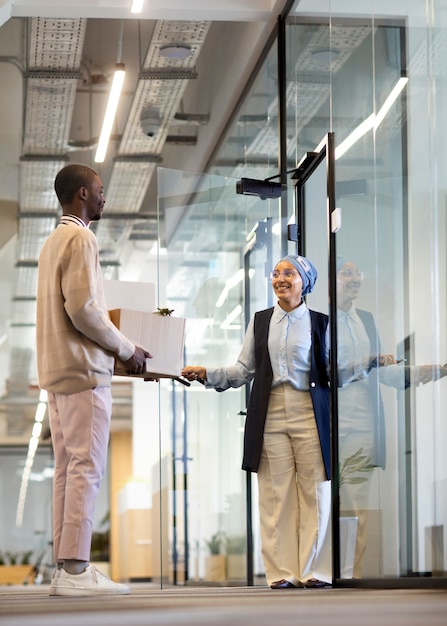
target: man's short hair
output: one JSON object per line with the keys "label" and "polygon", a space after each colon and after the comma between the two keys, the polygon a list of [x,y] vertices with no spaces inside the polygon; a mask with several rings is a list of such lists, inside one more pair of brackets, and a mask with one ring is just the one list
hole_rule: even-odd
{"label": "man's short hair", "polygon": [[76,192],[82,187],[89,187],[93,179],[99,175],[92,167],[80,164],[69,164],[60,170],[56,176],[54,183],[54,189],[61,206],[72,204]]}

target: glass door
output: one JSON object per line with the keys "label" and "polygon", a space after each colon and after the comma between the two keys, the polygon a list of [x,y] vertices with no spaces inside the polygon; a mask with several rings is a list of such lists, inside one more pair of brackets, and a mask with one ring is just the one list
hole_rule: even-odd
{"label": "glass door", "polygon": [[[418,422],[415,411],[421,394],[413,385],[404,390],[416,370],[406,370],[406,363],[413,365],[415,359],[413,327],[417,327],[417,307],[411,311],[407,270],[408,215],[407,178],[406,78],[408,45],[406,29],[392,21],[376,21],[365,7],[364,20],[354,20],[322,10],[318,17],[310,18],[302,2],[288,29],[289,66],[294,67],[296,92],[294,120],[299,131],[298,156],[329,127],[334,136],[337,178],[335,182],[337,210],[330,225],[312,177],[306,185],[306,205],[303,211],[305,252],[311,256],[313,249],[320,249],[324,259],[328,231],[337,243],[330,247],[331,327],[339,371],[334,374],[339,386],[333,390],[337,415],[333,437],[334,466],[340,485],[333,485],[334,570],[336,579],[354,581],[411,575],[424,570],[424,547],[435,552],[421,532],[412,527],[421,514],[410,502],[423,499],[412,483],[415,467],[415,426]],[[314,84],[314,98],[303,99],[301,85],[310,79],[306,58],[320,71],[321,81]],[[396,363],[389,367],[377,368],[375,358],[381,352],[391,354]],[[305,40],[312,43],[311,54],[306,56]],[[351,379],[343,378],[350,367]]]}
{"label": "glass door", "polygon": [[[160,232],[157,252],[159,256],[158,306],[173,309],[173,315],[186,319],[184,364],[217,367],[234,364],[238,356],[249,315],[256,308],[266,308],[270,303],[266,275],[270,270],[268,258],[279,246],[279,200],[257,198],[236,193],[237,179],[215,175],[196,174],[160,168],[158,174]],[[160,381],[160,470],[153,486],[155,507],[161,519],[153,538],[159,545],[157,566],[164,584],[211,585],[246,585],[249,567],[251,578],[262,575],[255,535],[255,557],[247,562],[247,550],[252,554],[251,533],[247,541],[251,499],[251,484],[241,466],[246,403],[245,388],[232,389],[219,393],[196,382],[187,387],[176,382]],[[253,242],[254,235],[256,242],[247,254],[247,241]],[[248,284],[250,308],[246,306]]]}

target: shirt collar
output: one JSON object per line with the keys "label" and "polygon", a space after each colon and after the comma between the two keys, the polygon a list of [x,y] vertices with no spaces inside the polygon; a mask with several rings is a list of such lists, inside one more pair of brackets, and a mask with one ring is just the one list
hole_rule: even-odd
{"label": "shirt collar", "polygon": [[87,228],[88,226],[81,218],[75,215],[69,214],[65,214],[67,215],[62,215],[60,222],[60,224],[67,224],[65,225],[74,224],[83,227]]}
{"label": "shirt collar", "polygon": [[338,309],[338,317],[344,320],[348,319],[355,320],[357,316],[355,307],[353,303],[352,302],[350,308],[346,311],[344,311],[340,309]]}
{"label": "shirt collar", "polygon": [[275,304],[274,309],[273,315],[275,323],[280,323],[285,317],[289,317],[289,321],[293,323],[305,316],[308,310],[307,306],[304,301],[300,306],[288,312],[281,308],[278,303]]}

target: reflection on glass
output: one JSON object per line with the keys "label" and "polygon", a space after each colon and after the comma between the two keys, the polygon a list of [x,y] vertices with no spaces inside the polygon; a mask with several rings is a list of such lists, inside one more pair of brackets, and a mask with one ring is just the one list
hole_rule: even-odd
{"label": "reflection on glass", "polygon": [[344,257],[337,257],[337,326],[338,366],[340,371],[351,367],[354,381],[341,386],[338,392],[340,508],[342,518],[352,516],[355,521],[356,534],[354,560],[351,573],[346,566],[341,577],[361,578],[368,541],[368,522],[370,517],[376,513],[372,505],[371,490],[376,467],[385,469],[387,460],[386,447],[386,429],[391,423],[386,417],[382,397],[381,384],[401,390],[444,377],[447,373],[447,367],[437,365],[407,366],[404,358],[396,359],[395,354],[382,354],[376,322],[372,313],[356,307],[355,302],[358,298],[364,275],[352,261]]}

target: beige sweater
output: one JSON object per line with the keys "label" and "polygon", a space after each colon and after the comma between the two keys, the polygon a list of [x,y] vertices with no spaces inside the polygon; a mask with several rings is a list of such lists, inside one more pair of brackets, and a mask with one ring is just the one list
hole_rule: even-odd
{"label": "beige sweater", "polygon": [[68,395],[98,386],[110,386],[113,372],[115,354],[123,361],[127,360],[134,354],[135,346],[111,323],[106,306],[96,236],[75,218],[63,216],[61,222],[53,233],[49,236],[42,249],[39,260],[36,325],[37,359],[39,386],[44,390]]}

